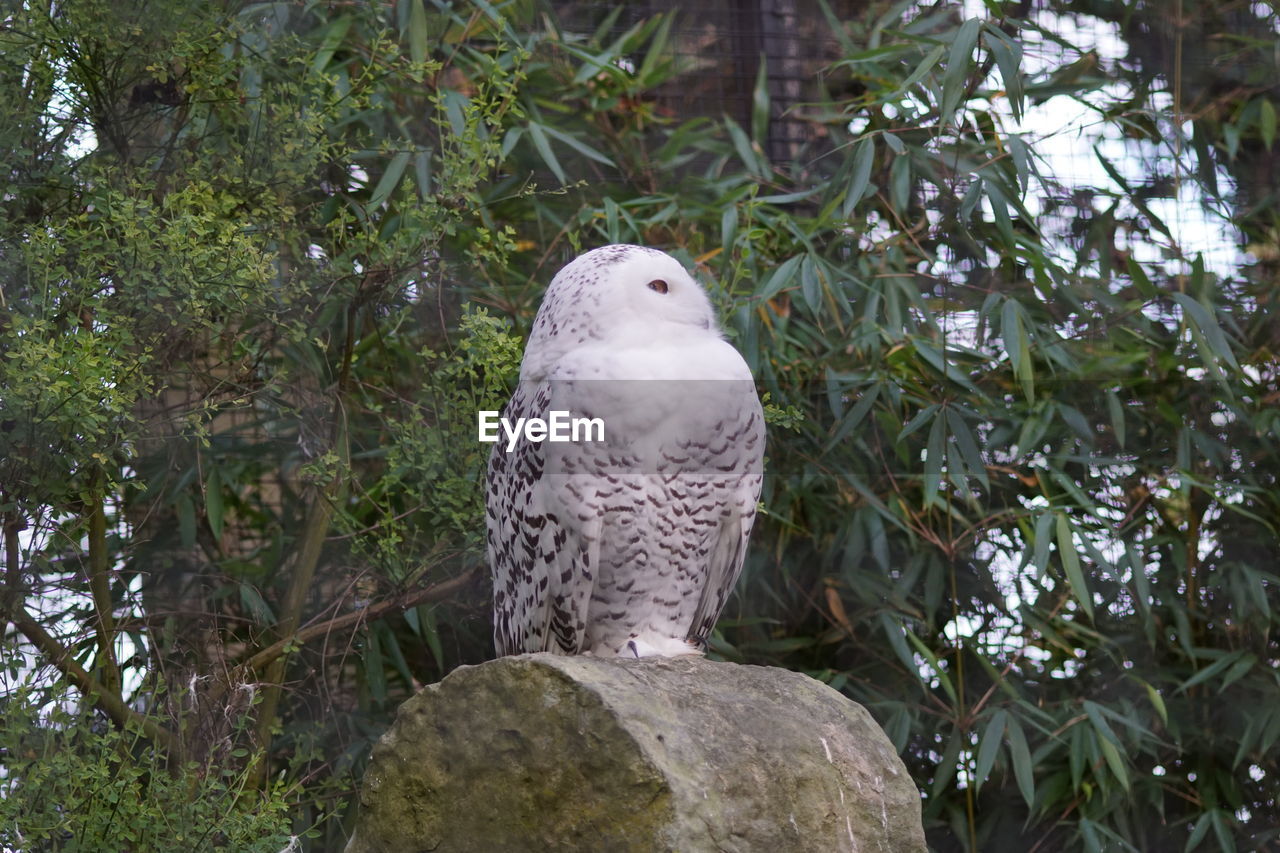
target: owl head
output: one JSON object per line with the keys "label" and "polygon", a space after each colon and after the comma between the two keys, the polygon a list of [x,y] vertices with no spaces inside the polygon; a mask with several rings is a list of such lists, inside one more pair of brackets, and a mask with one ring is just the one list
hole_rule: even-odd
{"label": "owl head", "polygon": [[616,244],[594,249],[576,258],[557,273],[545,294],[528,343],[521,377],[534,379],[548,366],[576,347],[606,342],[617,343],[639,340],[670,341],[686,337],[721,336],[707,292],[676,259],[658,250],[634,245]]}

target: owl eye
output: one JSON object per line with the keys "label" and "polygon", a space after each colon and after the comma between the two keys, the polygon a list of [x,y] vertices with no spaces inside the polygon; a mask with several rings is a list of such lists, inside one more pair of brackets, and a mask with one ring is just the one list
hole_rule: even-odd
{"label": "owl eye", "polygon": [[647,286],[650,289],[660,294],[666,294],[668,291],[668,285],[666,281],[661,279],[657,279],[649,282]]}

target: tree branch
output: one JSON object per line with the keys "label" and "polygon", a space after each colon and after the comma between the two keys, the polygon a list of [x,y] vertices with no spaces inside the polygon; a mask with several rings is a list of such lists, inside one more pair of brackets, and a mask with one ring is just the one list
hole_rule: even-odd
{"label": "tree branch", "polygon": [[95,490],[89,512],[88,525],[88,579],[95,615],[97,635],[104,688],[118,695],[122,689],[122,680],[114,649],[115,628],[110,583],[110,564],[106,544],[105,497],[101,490]]}
{"label": "tree branch", "polygon": [[118,692],[114,692],[95,679],[76,662],[72,653],[44,629],[21,605],[14,602],[9,607],[9,618],[20,631],[43,653],[50,663],[109,716],[115,723],[123,728],[134,726],[150,740],[162,746],[174,756],[181,754],[181,743],[174,733],[158,724],[155,720],[130,708]]}
{"label": "tree branch", "polygon": [[370,605],[353,612],[301,629],[263,649],[236,666],[232,673],[246,677],[249,672],[263,667],[282,657],[288,650],[322,636],[347,629],[392,613],[401,612],[425,602],[444,600],[455,594],[474,578],[475,572],[473,568],[458,576],[422,589],[404,593],[390,600]]}

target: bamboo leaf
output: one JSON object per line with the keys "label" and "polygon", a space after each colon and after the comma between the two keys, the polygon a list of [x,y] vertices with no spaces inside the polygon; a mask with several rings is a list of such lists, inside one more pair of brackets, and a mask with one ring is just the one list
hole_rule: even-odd
{"label": "bamboo leaf", "polygon": [[582,142],[573,136],[550,126],[546,126],[541,129],[548,135],[560,141],[589,159],[607,166],[615,166],[614,162],[607,156]]}
{"label": "bamboo leaf", "polygon": [[1090,592],[1085,582],[1076,548],[1073,541],[1070,525],[1065,513],[1057,513],[1056,527],[1057,531],[1057,542],[1060,556],[1067,579],[1074,595],[1089,619],[1093,620],[1093,605]]}
{"label": "bamboo leaf", "polygon": [[937,45],[925,55],[912,72],[902,83],[898,88],[887,100],[892,100],[911,89],[933,69],[946,50],[945,45]]}
{"label": "bamboo leaf", "polygon": [[397,187],[404,173],[412,155],[409,151],[401,151],[396,154],[389,163],[387,168],[375,187],[365,207],[367,212],[371,215],[386,201]]}
{"label": "bamboo leaf", "polygon": [[913,673],[917,671],[917,665],[904,637],[904,630],[893,618],[889,613],[882,611],[877,617],[892,649],[908,671]]}
{"label": "bamboo leaf", "polygon": [[934,420],[930,430],[927,446],[922,487],[922,506],[927,506],[932,503],[937,493],[941,480],[941,471],[944,455],[944,418],[939,417]]}
{"label": "bamboo leaf", "polygon": [[969,426],[954,407],[948,407],[946,411],[947,415],[947,421],[966,468],[982,485],[985,490],[990,491],[990,484],[987,473],[986,465],[973,434]]}
{"label": "bamboo leaf", "polygon": [[721,245],[724,251],[726,263],[729,262],[736,241],[738,224],[738,206],[731,204],[726,206],[721,216]]}
{"label": "bamboo leaf", "polygon": [[957,702],[957,694],[948,674],[935,653],[930,649],[909,629],[904,627],[904,633],[908,641],[917,652],[926,660],[947,696],[953,703]]}
{"label": "bamboo leaf", "polygon": [[799,266],[805,256],[801,255],[795,255],[785,261],[774,269],[758,293],[759,299],[770,299],[784,288],[790,286]]}
{"label": "bamboo leaf", "polygon": [[544,128],[536,122],[530,122],[528,126],[529,135],[537,151],[545,164],[562,184],[567,183],[567,178],[563,169],[551,148]]}
{"label": "bamboo leaf", "polygon": [[1036,519],[1033,536],[1033,560],[1038,578],[1042,578],[1047,570],[1049,550],[1051,543],[1050,526],[1054,521],[1056,513],[1043,512]]}
{"label": "bamboo leaf", "polygon": [[377,704],[385,704],[387,695],[385,669],[377,630],[367,630],[365,637],[365,648],[362,657],[366,682],[370,690],[370,694]]}
{"label": "bamboo leaf", "polygon": [[415,64],[420,64],[424,62],[428,53],[427,34],[427,21],[424,0],[410,0],[410,12],[408,32],[408,40],[411,60]]}
{"label": "bamboo leaf", "polygon": [[1024,96],[1020,66],[1022,55],[1021,45],[1001,31],[995,23],[986,23],[983,28],[984,43],[995,59],[1003,82],[1014,120],[1021,121],[1023,112]]}
{"label": "bamboo leaf", "polygon": [[1226,337],[1216,320],[1207,308],[1187,293],[1175,292],[1171,297],[1185,310],[1185,315],[1205,338],[1217,358],[1238,370],[1239,366]]}
{"label": "bamboo leaf", "polygon": [[215,540],[220,540],[223,532],[224,508],[221,479],[217,466],[211,468],[206,480],[205,489],[205,507],[207,520]]}
{"label": "bamboo leaf", "polygon": [[1001,321],[1001,331],[1003,342],[1015,375],[1022,388],[1025,399],[1029,402],[1034,400],[1034,379],[1028,339],[1022,320],[1022,308],[1014,299],[1006,299],[1002,310]]}
{"label": "bamboo leaf", "polygon": [[760,60],[755,83],[752,92],[752,105],[751,120],[752,138],[759,144],[764,144],[768,138],[768,132],[770,121],[770,97],[768,89],[768,81],[767,64],[763,55]]}
{"label": "bamboo leaf", "polygon": [[906,423],[898,435],[895,439],[895,443],[901,443],[913,433],[927,423],[931,423],[931,420],[940,408],[939,404],[930,404],[921,410]]}
{"label": "bamboo leaf", "polygon": [[1034,806],[1035,796],[1035,783],[1032,760],[1025,735],[1017,719],[1010,717],[1007,726],[1007,732],[1010,756],[1016,782],[1029,810]]}
{"label": "bamboo leaf", "polygon": [[1256,655],[1249,653],[1245,653],[1242,657],[1233,664],[1226,672],[1218,689],[1219,694],[1233,683],[1241,678],[1249,672],[1258,661]]}
{"label": "bamboo leaf", "polygon": [[958,766],[960,750],[964,740],[964,733],[957,727],[949,739],[941,759],[937,765],[933,782],[930,791],[930,799],[936,800],[950,783]]}
{"label": "bamboo leaf", "polygon": [[1000,709],[993,713],[987,725],[980,736],[975,767],[975,790],[979,790],[989,775],[1003,741],[1007,718],[1007,711]]}
{"label": "bamboo leaf", "polygon": [[1124,448],[1126,437],[1126,427],[1124,413],[1124,408],[1117,394],[1113,390],[1108,390],[1106,396],[1111,425],[1119,447]]}
{"label": "bamboo leaf", "polygon": [[822,309],[822,298],[823,288],[816,266],[811,255],[804,255],[800,270],[801,295],[806,306],[814,316],[820,316]]}
{"label": "bamboo leaf", "polygon": [[1162,696],[1158,690],[1151,685],[1144,682],[1144,686],[1147,692],[1149,700],[1164,724],[1168,725],[1168,714],[1166,706]]}
{"label": "bamboo leaf", "polygon": [[849,181],[847,185],[842,211],[844,217],[848,217],[856,205],[866,193],[874,160],[874,138],[868,135],[859,142],[853,158],[853,165]]}
{"label": "bamboo leaf", "polygon": [[321,73],[327,69],[334,54],[350,29],[354,18],[348,14],[333,20],[327,27],[311,64],[312,72]]}
{"label": "bamboo leaf", "polygon": [[742,128],[731,118],[726,115],[724,119],[732,144],[740,159],[747,169],[749,173],[757,177],[763,177],[768,170],[767,163],[757,145],[754,145]]}
{"label": "bamboo leaf", "polygon": [[1242,649],[1224,655],[1209,665],[1194,674],[1178,687],[1175,692],[1182,693],[1212,678],[1240,660],[1246,654]]}
{"label": "bamboo leaf", "polygon": [[272,609],[262,596],[259,590],[255,586],[241,581],[238,585],[241,605],[259,625],[268,626],[276,624],[277,618]]}
{"label": "bamboo leaf", "polygon": [[431,173],[432,154],[428,148],[415,152],[414,159],[415,178],[420,200],[426,201],[433,196]]}
{"label": "bamboo leaf", "polygon": [[943,78],[943,93],[939,118],[939,124],[946,124],[950,121],[962,95],[972,66],[972,54],[976,45],[982,21],[976,17],[965,21],[960,28],[952,44]]}
{"label": "bamboo leaf", "polygon": [[175,503],[179,526],[179,538],[183,548],[191,548],[195,545],[197,532],[196,527],[196,517],[195,506],[189,494],[184,492],[177,499]]}
{"label": "bamboo leaf", "polygon": [[876,384],[864,390],[855,404],[842,418],[838,428],[827,446],[830,449],[845,439],[863,420],[879,396],[880,386]]}

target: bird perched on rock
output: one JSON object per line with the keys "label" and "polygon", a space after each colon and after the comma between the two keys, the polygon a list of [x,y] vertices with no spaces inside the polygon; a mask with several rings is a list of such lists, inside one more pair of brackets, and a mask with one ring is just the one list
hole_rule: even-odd
{"label": "bird perched on rock", "polygon": [[[519,386],[501,414],[512,441],[498,441],[491,452],[486,480],[487,550],[494,581],[495,643],[499,655],[541,651],[642,657],[699,654],[742,568],[761,487],[765,435],[763,414],[748,365],[721,334],[706,292],[677,260],[660,251],[633,245],[610,245],[584,253],[559,271],[546,291],[523,356]],[[565,427],[557,441],[555,423]]]}

